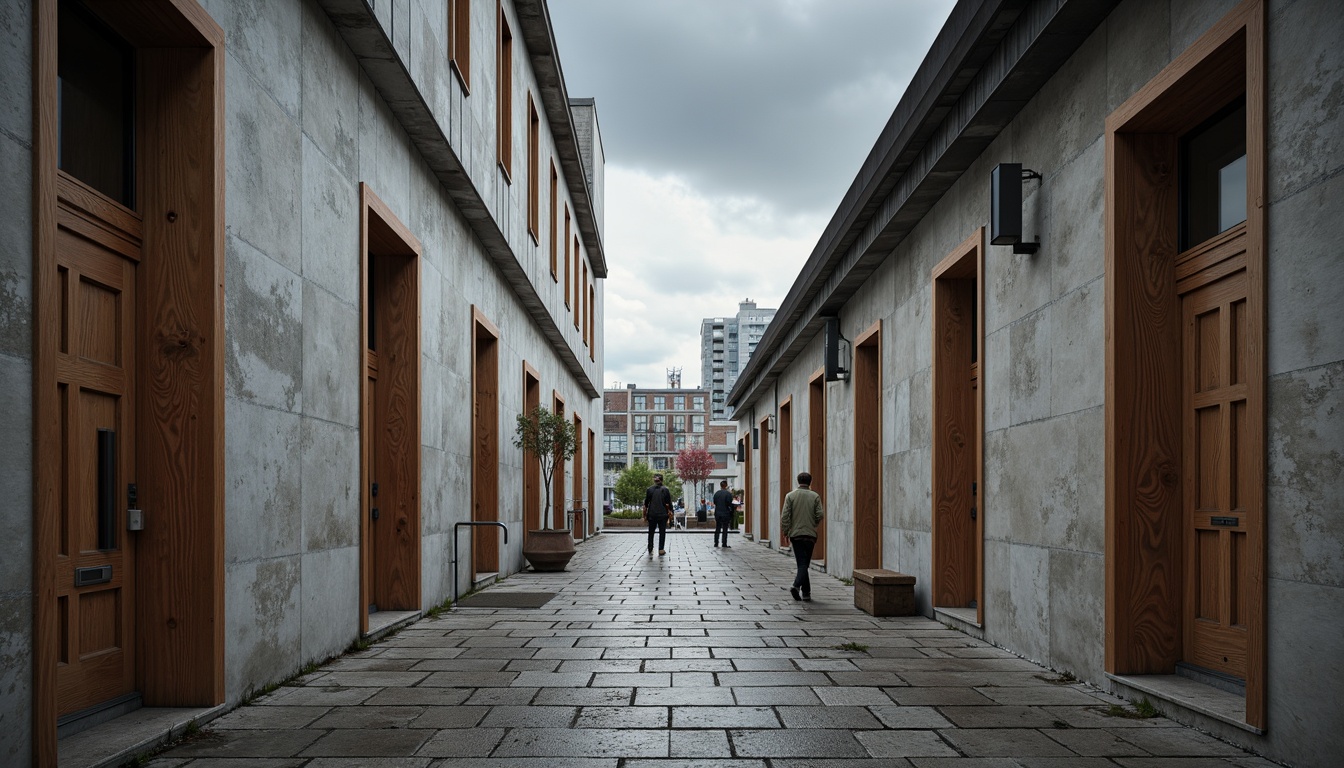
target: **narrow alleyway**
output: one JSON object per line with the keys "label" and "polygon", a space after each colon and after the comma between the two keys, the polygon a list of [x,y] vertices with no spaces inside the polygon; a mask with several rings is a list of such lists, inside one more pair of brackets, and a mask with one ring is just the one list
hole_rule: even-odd
{"label": "narrow alleyway", "polygon": [[153,766],[504,766],[633,768],[646,765],[773,767],[950,766],[1266,766],[1272,764],[1165,718],[1133,719],[1109,713],[1117,700],[925,618],[873,619],[852,607],[852,589],[832,577],[814,573],[813,603],[797,603],[790,598],[791,559],[739,538],[731,549],[715,549],[708,534],[673,534],[666,557],[646,557],[643,535],[609,533],[583,545],[565,574],[517,574],[486,592],[557,592],[542,608],[462,608],[422,621],[362,652],[350,654],[209,724],[205,733],[151,761]]}

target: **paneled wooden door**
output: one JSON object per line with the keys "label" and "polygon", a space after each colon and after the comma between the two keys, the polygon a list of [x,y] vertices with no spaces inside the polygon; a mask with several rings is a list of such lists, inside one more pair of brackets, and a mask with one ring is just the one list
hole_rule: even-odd
{"label": "paneled wooden door", "polygon": [[140,217],[63,173],[59,177],[56,253],[59,330],[56,336],[56,398],[60,415],[58,539],[56,557],[56,595],[58,620],[57,683],[57,715],[68,715],[135,691],[135,577],[134,538],[127,533],[128,484],[135,482],[136,269],[140,254]]}
{"label": "paneled wooden door", "polygon": [[1239,269],[1182,295],[1184,384],[1183,397],[1185,547],[1186,551],[1185,661],[1245,680],[1247,672],[1247,644],[1248,600],[1254,588],[1248,534],[1261,510],[1250,461],[1249,428],[1247,344],[1251,337],[1247,309],[1248,284],[1245,269]]}

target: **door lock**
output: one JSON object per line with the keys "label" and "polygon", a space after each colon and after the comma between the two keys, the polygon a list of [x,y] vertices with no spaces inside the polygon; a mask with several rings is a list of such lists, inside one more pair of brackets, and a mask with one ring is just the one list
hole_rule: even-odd
{"label": "door lock", "polygon": [[126,511],[126,525],[128,531],[142,531],[144,527],[143,511],[138,508],[138,492],[136,483],[129,483],[127,490],[127,499],[128,507]]}

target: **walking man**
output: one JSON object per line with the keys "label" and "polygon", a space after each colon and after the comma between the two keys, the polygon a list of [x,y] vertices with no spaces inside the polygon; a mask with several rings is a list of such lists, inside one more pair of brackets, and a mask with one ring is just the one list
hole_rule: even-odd
{"label": "walking man", "polygon": [[648,525],[648,551],[650,558],[653,554],[655,529],[659,531],[658,552],[659,556],[665,555],[665,546],[668,523],[673,514],[673,507],[670,492],[663,484],[663,477],[660,473],[653,476],[654,485],[647,489],[644,504],[644,519]]}
{"label": "walking man", "polygon": [[810,489],[811,475],[807,472],[800,472],[797,476],[798,487],[786,495],[782,511],[781,526],[783,533],[788,536],[797,565],[797,574],[792,586],[789,590],[794,600],[811,601],[809,569],[817,537],[817,526],[824,517],[820,496]]}
{"label": "walking man", "polygon": [[720,488],[713,497],[715,524],[714,545],[729,548],[728,537],[731,525],[735,517],[734,497],[728,489],[728,483],[725,479],[720,484]]}

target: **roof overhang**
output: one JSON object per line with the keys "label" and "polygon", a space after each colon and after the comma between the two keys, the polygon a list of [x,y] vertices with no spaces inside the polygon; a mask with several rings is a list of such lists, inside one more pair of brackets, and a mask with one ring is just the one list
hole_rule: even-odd
{"label": "roof overhang", "polygon": [[835,315],[1029,101],[1103,21],[1120,0],[960,0],[951,13],[762,338],[726,400],[737,411],[751,406],[794,360],[823,325],[825,316]]}

